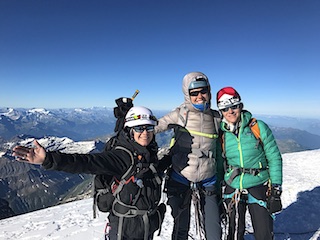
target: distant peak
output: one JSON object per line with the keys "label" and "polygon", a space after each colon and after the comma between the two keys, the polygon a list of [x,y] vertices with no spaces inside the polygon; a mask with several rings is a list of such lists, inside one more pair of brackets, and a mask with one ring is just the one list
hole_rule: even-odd
{"label": "distant peak", "polygon": [[27,111],[30,113],[38,113],[47,115],[50,114],[50,111],[47,110],[43,108],[34,108]]}

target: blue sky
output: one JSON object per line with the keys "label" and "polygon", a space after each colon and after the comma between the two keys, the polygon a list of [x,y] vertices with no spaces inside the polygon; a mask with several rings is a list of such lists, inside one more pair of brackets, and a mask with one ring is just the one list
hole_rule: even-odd
{"label": "blue sky", "polygon": [[135,105],[143,105],[153,109],[172,109],[184,101],[181,86],[183,76],[190,71],[202,71],[208,76],[212,87],[213,105],[216,110],[215,93],[224,86],[233,86],[238,90],[247,109],[256,114],[270,114],[320,118],[320,1],[314,0],[242,0],[180,0],[149,1],[119,0],[0,0],[0,78],[1,84],[0,107],[35,107],[52,108],[104,106],[113,107],[115,98],[132,95],[135,90],[139,88],[140,92],[135,101]]}

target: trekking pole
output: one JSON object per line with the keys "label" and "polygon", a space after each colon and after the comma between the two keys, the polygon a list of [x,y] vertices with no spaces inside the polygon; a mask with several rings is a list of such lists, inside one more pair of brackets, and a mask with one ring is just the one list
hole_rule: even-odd
{"label": "trekking pole", "polygon": [[139,93],[141,91],[137,90],[136,90],[131,98],[132,100],[133,101]]}

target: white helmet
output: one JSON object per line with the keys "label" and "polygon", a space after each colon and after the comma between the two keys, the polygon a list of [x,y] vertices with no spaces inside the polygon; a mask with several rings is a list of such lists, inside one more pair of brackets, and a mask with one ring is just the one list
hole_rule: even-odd
{"label": "white helmet", "polygon": [[153,114],[151,110],[145,107],[137,106],[138,107],[134,107],[130,108],[125,117],[125,122],[124,127],[132,127],[142,125],[151,125],[156,126],[158,122],[156,118]]}

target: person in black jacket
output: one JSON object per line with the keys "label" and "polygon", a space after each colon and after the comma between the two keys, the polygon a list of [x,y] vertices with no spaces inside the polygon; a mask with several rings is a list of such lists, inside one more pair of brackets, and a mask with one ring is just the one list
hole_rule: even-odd
{"label": "person in black jacket", "polygon": [[[136,239],[152,239],[153,233],[161,226],[165,211],[165,204],[160,204],[161,188],[161,182],[154,181],[155,172],[150,170],[150,164],[156,167],[158,166],[157,152],[158,148],[154,134],[154,128],[158,122],[150,109],[143,107],[131,107],[125,117],[124,127],[119,134],[118,148],[100,153],[88,154],[67,154],[56,151],[52,152],[47,152],[35,139],[34,143],[35,147],[31,148],[23,146],[16,146],[13,150],[13,155],[19,161],[42,165],[45,169],[63,171],[71,173],[104,174],[115,176],[117,179],[121,179],[124,174],[132,165],[132,156],[142,163],[138,175],[143,184],[142,186],[137,184],[137,175],[130,179],[123,190],[122,199],[121,211],[130,212],[130,216],[120,216],[113,208],[109,218],[111,228],[110,239],[119,239],[123,240]],[[136,215],[132,215],[134,211]]]}

